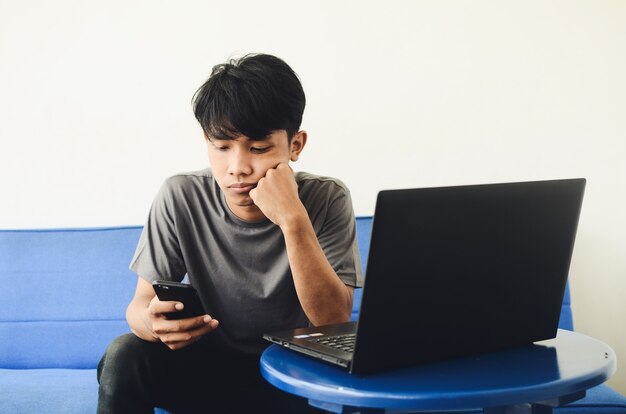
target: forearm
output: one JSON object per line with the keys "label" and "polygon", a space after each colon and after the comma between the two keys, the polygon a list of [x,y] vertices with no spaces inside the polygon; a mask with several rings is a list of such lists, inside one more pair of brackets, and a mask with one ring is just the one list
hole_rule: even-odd
{"label": "forearm", "polygon": [[286,163],[281,163],[273,169],[269,169],[266,174],[249,193],[255,204],[267,218],[280,227],[284,236],[288,258],[297,294],[302,307],[309,320],[315,325],[345,322],[349,320],[352,306],[352,290],[341,281],[328,261],[320,245],[306,210],[299,197],[297,184],[291,169]]}
{"label": "forearm", "polygon": [[140,338],[151,342],[155,342],[159,341],[158,336],[152,331],[151,326],[148,307],[150,300],[142,298],[134,298],[127,307],[126,314],[126,318],[130,328],[133,333]]}
{"label": "forearm", "polygon": [[285,239],[287,253],[298,297],[305,313],[314,326],[344,322],[349,321],[352,305],[352,291],[341,281],[328,261],[320,245],[312,225],[307,216],[302,216],[292,220],[282,228]]}

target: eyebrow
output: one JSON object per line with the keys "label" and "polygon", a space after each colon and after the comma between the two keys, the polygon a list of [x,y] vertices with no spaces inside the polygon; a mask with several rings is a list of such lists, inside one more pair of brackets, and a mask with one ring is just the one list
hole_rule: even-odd
{"label": "eyebrow", "polygon": [[229,138],[223,138],[208,136],[207,134],[207,138],[211,141],[233,141],[237,140],[241,138],[245,138],[247,142],[267,142],[271,139],[271,135],[269,135],[263,138],[259,139],[252,139],[243,135],[237,136],[239,137]]}

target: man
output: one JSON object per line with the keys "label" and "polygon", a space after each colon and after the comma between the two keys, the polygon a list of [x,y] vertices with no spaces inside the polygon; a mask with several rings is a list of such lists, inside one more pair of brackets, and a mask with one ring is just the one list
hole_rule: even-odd
{"label": "man", "polygon": [[[211,76],[194,95],[194,112],[204,132],[211,168],[168,178],[155,199],[130,267],[138,274],[137,290],[127,310],[127,320],[133,333],[117,338],[108,348],[99,365],[99,412],[150,413],[155,405],[179,412],[304,412],[310,409],[304,400],[276,390],[259,376],[258,358],[266,346],[261,336],[266,331],[349,321],[355,287],[363,284],[349,190],[338,180],[290,170],[289,161],[297,161],[306,144],[307,132],[299,130],[305,105],[304,93],[298,77],[285,62],[271,55],[251,55],[214,67]],[[178,320],[167,319],[166,313],[181,311],[184,303],[159,301],[150,283],[156,280],[181,281],[186,274],[200,295],[208,315]]]}

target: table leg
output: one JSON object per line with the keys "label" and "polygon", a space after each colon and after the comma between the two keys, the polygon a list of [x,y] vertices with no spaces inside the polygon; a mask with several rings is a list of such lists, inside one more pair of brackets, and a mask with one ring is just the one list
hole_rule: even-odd
{"label": "table leg", "polygon": [[522,404],[509,406],[491,407],[483,409],[483,414],[552,414],[553,412],[552,407],[559,407],[580,399],[585,397],[586,392],[585,390],[548,400],[527,404]]}
{"label": "table leg", "polygon": [[[553,407],[559,407],[580,399],[585,397],[586,393],[584,390],[575,393],[540,402],[512,405],[483,408],[483,414],[553,414]],[[310,405],[332,413],[341,414],[382,414],[394,412],[383,409],[373,408],[367,408],[350,406],[316,400],[309,399]]]}
{"label": "table leg", "polygon": [[506,406],[483,408],[483,414],[553,414],[552,407],[544,405],[530,404],[520,404],[516,405]]}
{"label": "table leg", "polygon": [[328,412],[340,414],[384,414],[386,410],[375,408],[368,408],[349,406],[339,404],[335,403],[327,402],[316,400],[309,399],[309,405],[323,410]]}
{"label": "table leg", "polygon": [[535,404],[539,404],[554,407],[560,407],[583,398],[586,396],[586,391],[584,390],[578,392],[558,397],[553,399],[542,401],[536,401]]}

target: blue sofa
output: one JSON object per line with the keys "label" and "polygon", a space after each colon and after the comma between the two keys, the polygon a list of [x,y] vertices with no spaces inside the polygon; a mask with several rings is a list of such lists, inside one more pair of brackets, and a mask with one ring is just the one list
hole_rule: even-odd
{"label": "blue sofa", "polygon": [[[118,335],[129,331],[124,316],[126,307],[134,292],[137,276],[127,269],[141,231],[141,226],[107,228],[39,230],[0,230],[0,389],[0,413],[92,413],[96,411],[97,393],[96,367],[109,342]],[[554,411],[560,414],[593,413],[626,413],[626,398],[604,385],[588,390],[587,397],[566,407]],[[367,258],[371,221],[369,217],[357,218],[357,230],[363,261]],[[571,311],[567,294],[561,317],[561,328],[572,329]],[[361,294],[357,291],[353,316],[357,316]]]}

